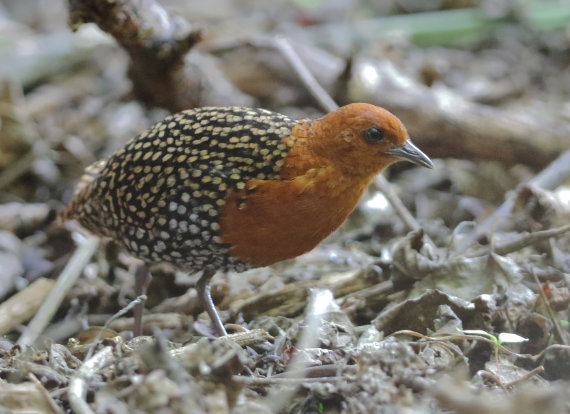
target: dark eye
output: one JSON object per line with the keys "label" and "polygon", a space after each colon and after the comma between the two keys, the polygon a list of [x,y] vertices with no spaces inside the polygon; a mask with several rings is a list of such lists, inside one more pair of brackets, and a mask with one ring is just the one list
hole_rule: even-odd
{"label": "dark eye", "polygon": [[383,139],[384,137],[384,131],[375,127],[373,127],[364,131],[364,139],[369,143],[377,143]]}

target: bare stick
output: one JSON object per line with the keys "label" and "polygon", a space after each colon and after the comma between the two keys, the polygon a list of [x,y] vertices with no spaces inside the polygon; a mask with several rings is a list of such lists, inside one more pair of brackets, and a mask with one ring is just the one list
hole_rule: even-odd
{"label": "bare stick", "polygon": [[512,241],[500,244],[495,244],[495,247],[480,249],[466,255],[462,255],[462,257],[472,257],[481,256],[489,253],[491,250],[498,254],[503,256],[505,255],[519,250],[530,245],[546,240],[553,237],[556,237],[570,231],[570,224],[561,227],[525,234]]}
{"label": "bare stick", "polygon": [[318,103],[324,112],[330,112],[338,109],[338,105],[322,87],[299,55],[291,44],[289,40],[283,36],[261,36],[246,40],[231,41],[219,43],[215,46],[206,47],[207,50],[214,50],[219,51],[232,49],[240,45],[245,45],[257,48],[267,48],[276,50],[286,59],[305,87]]}
{"label": "bare stick", "polygon": [[504,384],[504,385],[506,389],[510,389],[516,385],[528,380],[537,375],[541,374],[545,371],[544,366],[540,365],[519,378],[512,381]]}
{"label": "bare stick", "polygon": [[384,195],[409,231],[416,230],[422,228],[412,215],[403,204],[394,191],[393,187],[389,183],[384,176],[380,175],[375,178],[374,183],[378,188]]}
{"label": "bare stick", "polygon": [[566,336],[563,331],[558,321],[558,319],[555,313],[550,305],[550,303],[533,268],[532,270],[532,274],[536,284],[537,284],[539,293],[546,309],[549,317],[555,328],[555,335],[560,343],[568,347]]}
{"label": "bare stick", "polygon": [[263,378],[247,377],[235,375],[231,378],[236,381],[244,384],[250,386],[282,385],[297,385],[302,382],[305,383],[336,382],[344,379],[344,377],[323,377],[307,378],[301,377],[295,378],[271,377]]}
{"label": "bare stick", "polygon": [[11,331],[22,323],[27,322],[38,310],[41,304],[49,294],[55,284],[54,280],[43,278],[39,278],[24,289],[14,295],[0,305],[0,335],[4,334]]}
{"label": "bare stick", "polygon": [[36,158],[36,154],[31,150],[11,165],[0,174],[0,190],[3,190],[15,181],[24,174],[28,172]]}
{"label": "bare stick", "polygon": [[326,112],[331,112],[338,109],[338,105],[322,87],[304,63],[287,39],[281,36],[276,36],[273,41],[275,48],[280,51],[290,64],[299,77],[302,82],[308,90]]}
{"label": "bare stick", "polygon": [[[551,163],[542,171],[533,178],[528,181],[527,185],[534,186],[546,189],[554,189],[567,178],[570,177],[570,149],[561,155]],[[497,221],[503,217],[508,216],[514,205],[515,195],[511,194],[500,207],[496,209],[493,213],[478,226],[477,232],[477,236],[489,234]]]}
{"label": "bare stick", "polygon": [[112,361],[113,357],[112,347],[105,347],[91,358],[85,361],[76,372],[69,385],[68,394],[69,403],[74,413],[81,414],[94,414],[94,412],[86,401],[86,397],[88,388],[88,384],[95,376],[99,370],[105,367]]}
{"label": "bare stick", "polygon": [[49,406],[54,414],[64,414],[63,410],[57,405],[50,394],[45,388],[39,379],[33,374],[29,372],[28,379],[33,383],[34,383],[44,400]]}
{"label": "bare stick", "polygon": [[21,346],[33,344],[44,330],[59,307],[69,289],[73,286],[88,262],[95,252],[99,244],[99,239],[93,236],[88,236],[81,241],[78,247],[58,278],[54,287],[24,332],[19,338],[18,343]]}
{"label": "bare stick", "polygon": [[[330,306],[334,303],[331,290],[322,290],[313,289],[307,310],[307,314],[305,318],[306,325],[297,344],[297,349],[304,349],[311,348],[316,346],[319,338],[318,333],[321,323],[321,316],[330,310]],[[280,412],[296,393],[296,389],[292,387],[286,391],[281,388],[276,388],[270,391],[268,395],[261,402],[272,412]],[[300,385],[304,378],[295,378],[295,373],[304,368],[305,363],[299,353],[294,355],[292,360],[282,377],[297,380],[292,382]]]}
{"label": "bare stick", "polygon": [[133,83],[133,92],[139,100],[147,104],[166,108],[173,112],[200,104],[201,92],[200,77],[185,68],[184,61],[185,54],[201,39],[200,31],[196,30],[180,19],[173,19],[163,7],[154,0],[141,0],[137,1],[127,0],[106,1],[92,0],[69,0],[69,22],[74,30],[83,23],[94,22],[105,32],[113,36],[116,40],[129,54],[131,60],[129,75]]}
{"label": "bare stick", "polygon": [[133,309],[136,305],[143,304],[147,299],[147,295],[140,295],[132,301],[126,306],[109,318],[103,327],[98,333],[95,337],[91,345],[85,358],[86,360],[91,358],[91,356],[102,335],[109,327],[114,321]]}
{"label": "bare stick", "polygon": [[234,342],[243,347],[259,344],[273,339],[273,337],[263,329],[253,329],[226,335],[225,338]]}

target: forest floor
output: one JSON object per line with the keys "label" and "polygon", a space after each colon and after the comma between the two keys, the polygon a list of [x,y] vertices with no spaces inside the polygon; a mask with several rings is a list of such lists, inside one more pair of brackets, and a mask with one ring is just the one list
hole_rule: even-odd
{"label": "forest floor", "polygon": [[[0,356],[0,412],[61,413],[277,413],[570,413],[570,7],[558,2],[501,3],[503,8],[492,9],[489,2],[429,2],[387,2],[385,7],[356,1],[306,2],[223,1],[195,2],[164,1],[167,13],[153,1],[115,1],[109,10],[89,6],[91,1],[33,1],[37,8],[18,2],[0,3]],[[173,111],[194,106],[235,105],[264,107],[297,118],[316,118],[335,103],[368,102],[389,108],[404,121],[416,145],[436,160],[433,171],[399,163],[375,181],[344,225],[312,252],[289,261],[243,273],[217,274],[211,292],[231,335],[215,339],[194,287],[200,275],[188,275],[166,265],[155,266],[145,306],[144,336],[132,338],[135,260],[113,243],[76,232],[77,228],[55,220],[86,166],[122,147],[127,141]],[[161,63],[149,39],[173,45],[169,70],[154,70]],[[438,10],[403,10],[405,4],[445,3]]]}

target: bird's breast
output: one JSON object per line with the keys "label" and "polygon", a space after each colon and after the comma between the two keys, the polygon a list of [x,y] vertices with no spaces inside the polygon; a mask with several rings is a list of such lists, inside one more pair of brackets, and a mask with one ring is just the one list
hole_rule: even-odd
{"label": "bird's breast", "polygon": [[352,181],[328,168],[309,170],[305,175],[289,180],[271,180],[267,181],[251,180],[244,190],[229,193],[220,216],[222,241],[231,245],[229,252],[232,256],[251,266],[265,266],[298,256],[311,250],[333,231],[338,228],[355,207],[362,193],[369,183],[369,180]]}

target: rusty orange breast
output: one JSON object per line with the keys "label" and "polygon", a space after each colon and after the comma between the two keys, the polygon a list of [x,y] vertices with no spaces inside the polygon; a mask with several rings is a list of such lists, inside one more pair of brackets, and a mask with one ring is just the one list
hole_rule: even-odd
{"label": "rusty orange breast", "polygon": [[223,242],[231,245],[230,254],[249,265],[258,266],[265,266],[306,253],[311,250],[340,225],[352,211],[370,180],[362,180],[355,182],[344,177],[331,167],[310,169],[306,174],[290,180],[250,181],[244,190],[230,193],[222,210],[220,223]]}

